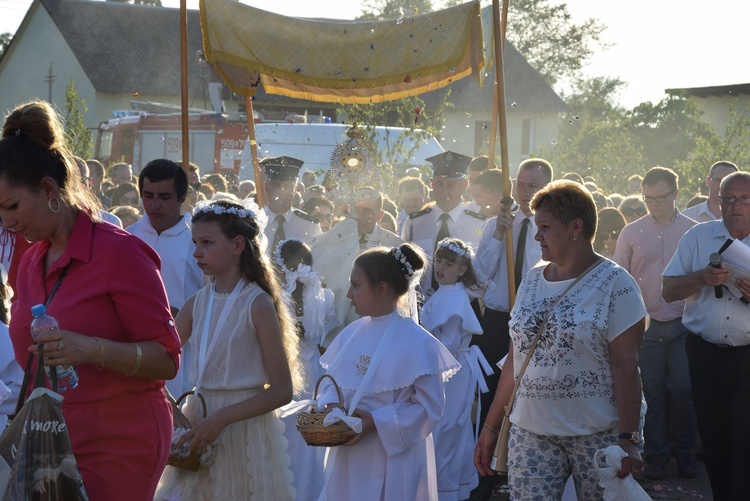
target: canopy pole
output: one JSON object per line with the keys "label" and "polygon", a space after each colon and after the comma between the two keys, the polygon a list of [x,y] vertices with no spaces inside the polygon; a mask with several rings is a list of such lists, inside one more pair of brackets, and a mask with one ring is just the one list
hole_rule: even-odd
{"label": "canopy pole", "polygon": [[189,164],[190,160],[189,153],[189,127],[188,104],[188,68],[187,19],[187,11],[186,0],[180,0],[180,20],[181,72],[181,115],[182,137],[182,167],[189,178]]}
{"label": "canopy pole", "polygon": [[265,200],[264,183],[261,174],[258,159],[257,144],[255,132],[252,99],[250,96],[245,96],[245,102],[247,118],[248,130],[255,183],[256,185],[256,198],[258,206],[262,208],[265,204]]}
{"label": "canopy pole", "polygon": [[[506,111],[504,71],[504,32],[500,26],[500,20],[501,14],[499,0],[493,0],[493,23],[494,43],[497,90],[496,95],[499,123],[501,161],[503,177],[503,212],[510,213],[513,202],[509,172],[508,155]],[[515,301],[515,293],[516,289],[515,278],[511,270],[514,270],[514,253],[512,237],[512,231],[509,227],[505,232],[506,260],[508,283],[508,289],[509,309],[512,309]],[[507,13],[509,0],[503,0],[503,13]]]}
{"label": "canopy pole", "polygon": [[[488,157],[493,163],[495,159],[495,150],[497,139],[497,127],[499,118],[498,117],[499,112],[498,107],[498,98],[497,100],[498,86],[497,80],[496,78],[494,83],[493,104],[493,109],[492,120],[490,128],[490,141],[488,151]],[[507,6],[504,6],[501,15],[502,16],[500,29],[501,37],[501,41],[503,49],[505,41],[507,24]],[[493,41],[494,39],[494,32],[493,34]]]}

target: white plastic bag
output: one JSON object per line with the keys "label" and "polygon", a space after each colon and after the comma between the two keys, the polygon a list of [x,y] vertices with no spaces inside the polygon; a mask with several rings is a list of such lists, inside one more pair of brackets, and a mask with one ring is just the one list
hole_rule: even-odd
{"label": "white plastic bag", "polygon": [[[604,449],[598,450],[595,454],[594,460],[599,472],[600,480],[599,485],[604,488],[603,501],[651,501],[650,497],[630,474],[623,479],[617,477],[622,465],[623,458],[627,457],[627,453],[620,447],[615,444]],[[608,466],[601,466],[603,458]]]}

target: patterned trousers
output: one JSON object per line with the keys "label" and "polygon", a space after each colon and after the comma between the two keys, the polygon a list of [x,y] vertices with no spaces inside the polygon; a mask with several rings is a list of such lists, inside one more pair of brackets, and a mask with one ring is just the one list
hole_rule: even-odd
{"label": "patterned trousers", "polygon": [[616,443],[619,432],[617,428],[589,435],[564,437],[536,435],[513,424],[510,431],[508,464],[509,468],[509,483],[511,499],[515,501],[545,501],[561,499],[568,477],[573,475],[578,500],[601,500],[603,491],[599,484],[599,474],[593,459],[596,451]]}

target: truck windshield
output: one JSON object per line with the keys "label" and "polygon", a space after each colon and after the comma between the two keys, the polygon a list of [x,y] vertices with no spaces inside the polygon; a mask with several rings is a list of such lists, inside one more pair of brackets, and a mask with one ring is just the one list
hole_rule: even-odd
{"label": "truck windshield", "polygon": [[100,129],[98,140],[96,155],[96,158],[100,160],[105,160],[111,158],[112,148],[112,139],[113,135],[112,131],[108,130]]}

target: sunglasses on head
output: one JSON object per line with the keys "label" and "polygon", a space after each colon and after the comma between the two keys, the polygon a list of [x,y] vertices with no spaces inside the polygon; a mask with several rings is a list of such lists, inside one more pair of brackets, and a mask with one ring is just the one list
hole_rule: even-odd
{"label": "sunglasses on head", "polygon": [[635,215],[642,216],[646,215],[646,210],[643,208],[638,207],[634,208],[625,208],[620,211],[623,215],[627,217]]}

